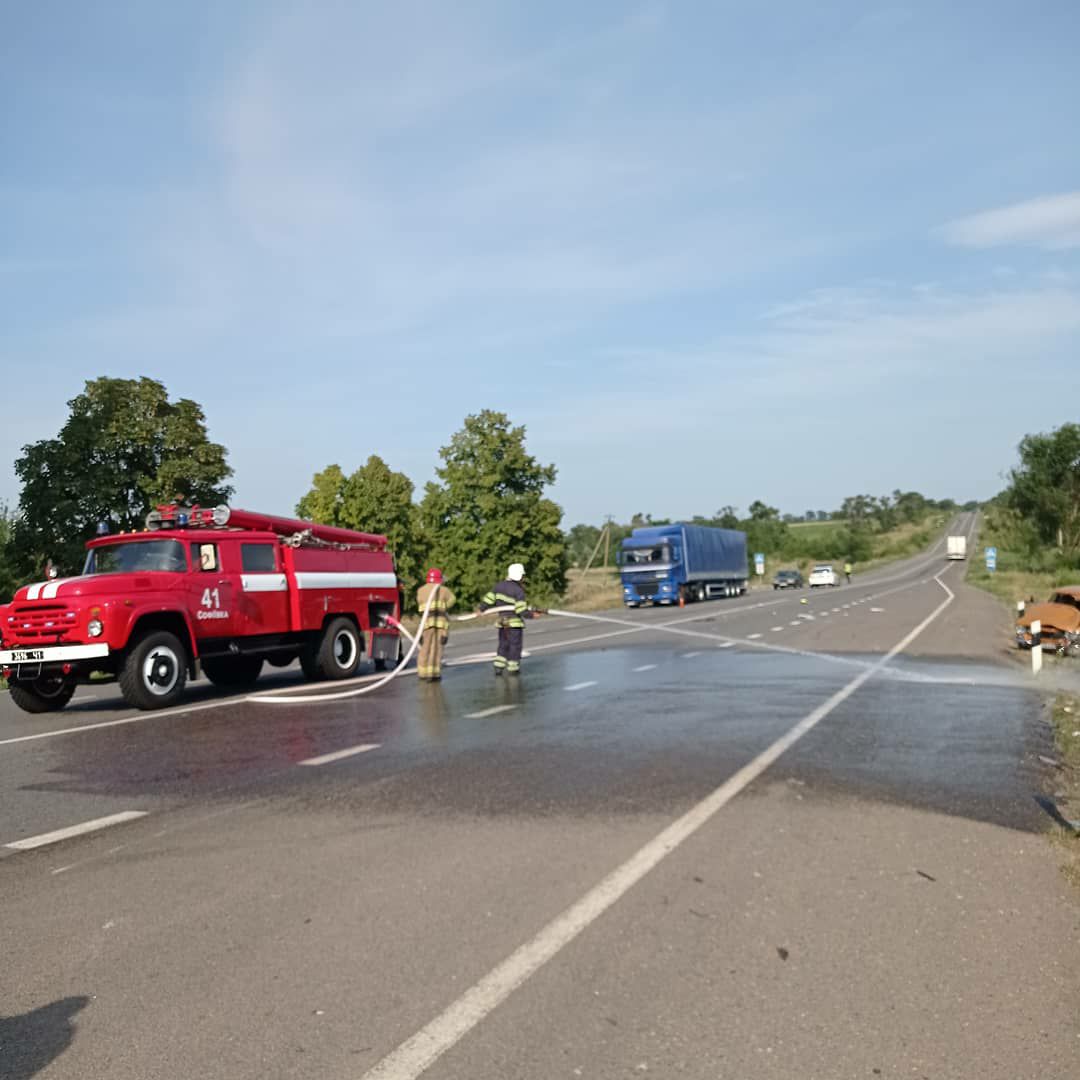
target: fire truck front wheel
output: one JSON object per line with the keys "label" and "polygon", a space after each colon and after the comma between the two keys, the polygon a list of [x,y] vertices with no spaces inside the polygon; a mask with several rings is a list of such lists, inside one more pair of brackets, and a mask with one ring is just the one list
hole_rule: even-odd
{"label": "fire truck front wheel", "polygon": [[29,681],[13,681],[10,685],[11,698],[19,708],[29,713],[38,714],[61,710],[68,704],[75,691],[75,683],[52,677],[43,677]]}
{"label": "fire truck front wheel", "polygon": [[125,700],[133,707],[146,710],[168,707],[176,703],[182,695],[186,681],[187,653],[178,638],[168,631],[152,631],[136,642],[129,652],[119,674],[119,684]]}
{"label": "fire truck front wheel", "polygon": [[317,659],[318,674],[327,679],[342,679],[350,677],[355,674],[361,659],[363,646],[359,630],[350,619],[340,617],[333,620],[326,628],[320,643]]}

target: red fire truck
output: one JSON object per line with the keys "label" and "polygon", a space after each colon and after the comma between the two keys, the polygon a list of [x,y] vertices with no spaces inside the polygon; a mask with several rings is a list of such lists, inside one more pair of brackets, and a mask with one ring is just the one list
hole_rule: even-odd
{"label": "red fire truck", "polygon": [[15,702],[28,713],[61,710],[69,701],[76,686],[98,671],[114,675],[128,704],[141,709],[163,708],[179,701],[187,679],[202,673],[215,685],[240,688],[255,683],[265,662],[281,668],[298,659],[307,678],[341,679],[354,675],[366,654],[381,670],[400,656],[400,638],[391,621],[401,617],[401,592],[386,537],[222,507],[161,506],[147,516],[145,532],[102,536],[89,542],[83,573],[77,577],[50,580],[20,588],[9,605],[0,607],[0,665]]}

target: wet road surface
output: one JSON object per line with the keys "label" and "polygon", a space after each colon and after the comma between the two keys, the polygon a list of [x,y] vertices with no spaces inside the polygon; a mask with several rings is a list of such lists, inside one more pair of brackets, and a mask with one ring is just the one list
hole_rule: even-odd
{"label": "wet road surface", "polygon": [[[415,1076],[448,1077],[565,1076],[1076,1076],[1080,1061],[1076,1013],[1078,908],[1042,834],[1048,739],[1037,692],[1002,657],[984,605],[934,553],[837,591],[744,597],[687,608],[604,613],[598,621],[547,619],[529,626],[525,675],[496,681],[483,657],[492,632],[457,630],[442,685],[402,677],[373,694],[320,705],[274,705],[222,697],[197,686],[181,710],[133,715],[107,686],[88,688],[68,711],[42,720],[0,705],[0,846],[120,815],[145,815],[34,848],[0,847],[4,963],[0,1007],[0,1075],[32,1075],[26,1062],[50,1059],[49,1077]],[[279,672],[259,690],[331,691]],[[938,616],[887,665],[882,657],[938,610]],[[657,848],[657,837],[695,813],[694,822]],[[622,871],[615,894],[595,890]]]}

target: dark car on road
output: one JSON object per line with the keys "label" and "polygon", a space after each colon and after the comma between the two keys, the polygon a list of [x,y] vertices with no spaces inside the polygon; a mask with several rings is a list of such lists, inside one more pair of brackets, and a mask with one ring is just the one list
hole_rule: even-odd
{"label": "dark car on road", "polygon": [[798,570],[792,569],[781,570],[774,576],[773,585],[773,589],[799,588],[803,587],[805,583],[802,575]]}

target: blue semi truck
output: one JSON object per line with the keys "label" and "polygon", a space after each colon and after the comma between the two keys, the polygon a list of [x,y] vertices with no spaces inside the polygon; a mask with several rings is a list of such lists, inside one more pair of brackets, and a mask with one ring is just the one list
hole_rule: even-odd
{"label": "blue semi truck", "polygon": [[644,603],[666,604],[706,599],[712,597],[741,595],[747,591],[748,569],[745,532],[679,523],[669,525],[638,528],[622,541],[619,557],[624,602],[627,607],[637,607]]}

